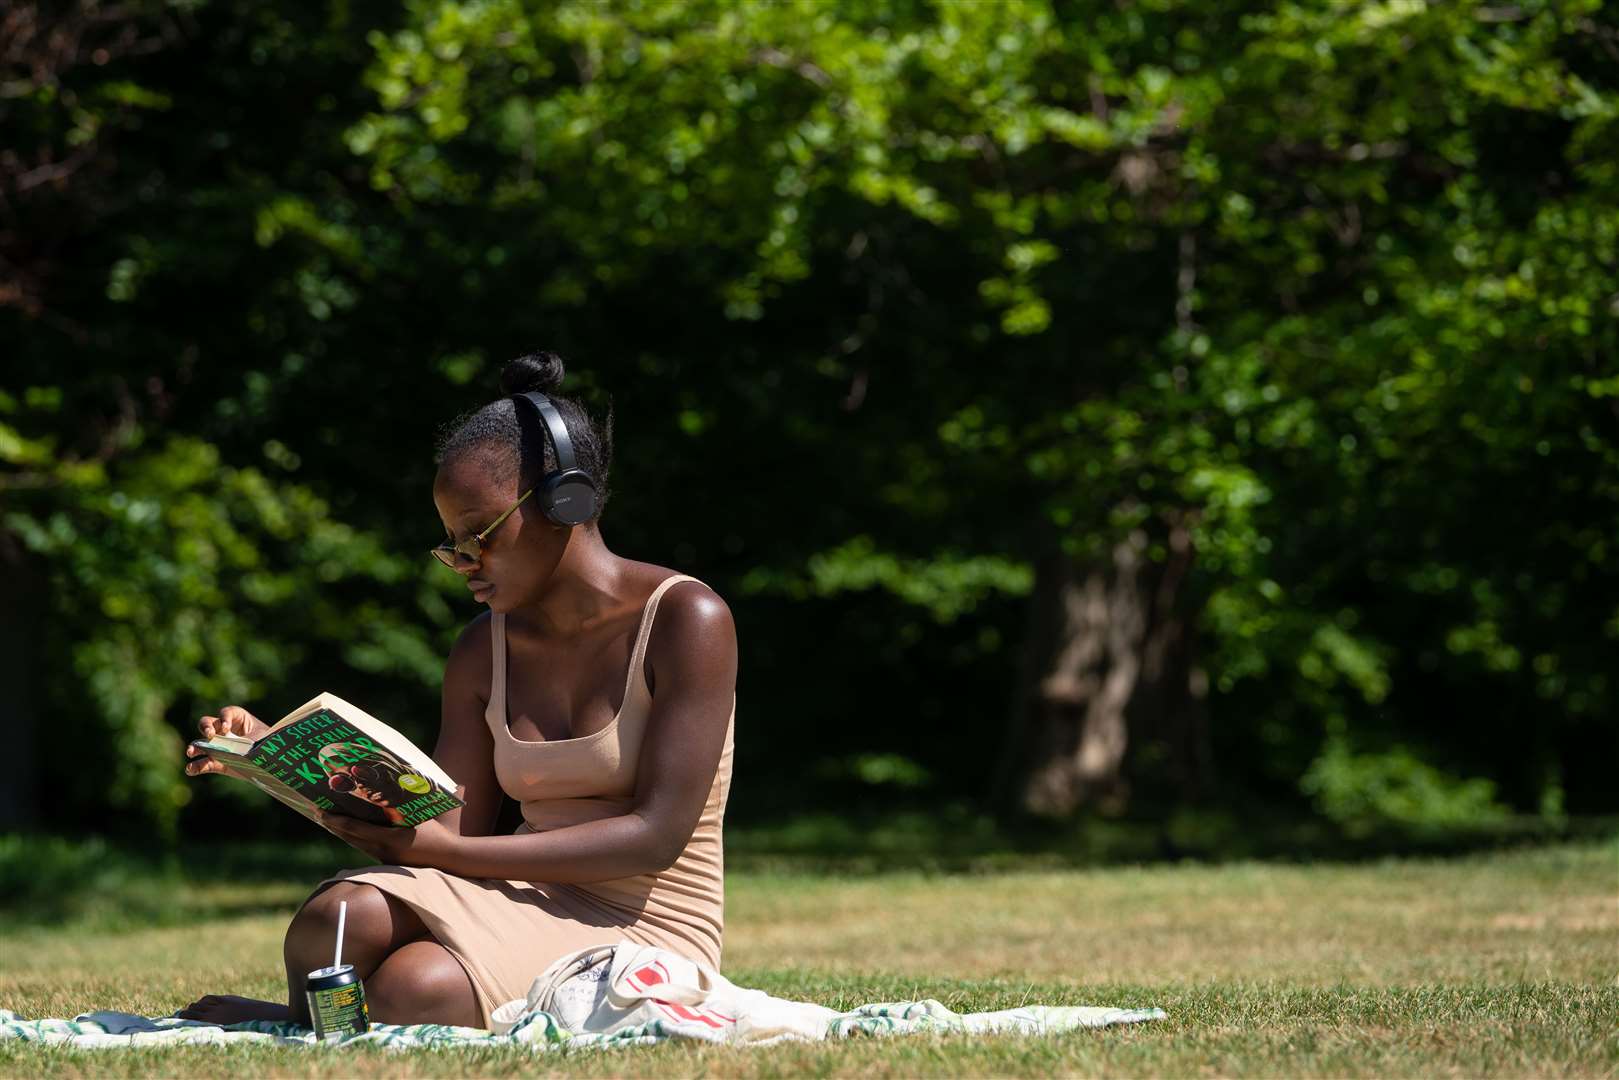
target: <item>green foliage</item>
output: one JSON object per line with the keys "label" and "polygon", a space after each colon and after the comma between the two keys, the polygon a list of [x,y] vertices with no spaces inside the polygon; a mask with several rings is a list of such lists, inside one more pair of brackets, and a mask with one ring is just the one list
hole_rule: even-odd
{"label": "green foliage", "polygon": [[424,637],[377,600],[342,601],[356,583],[366,592],[424,578],[422,561],[384,552],[375,538],[333,520],[325,503],[304,486],[273,482],[259,469],[222,467],[215,447],[195,439],[174,436],[148,452],[121,456],[108,465],[64,462],[56,471],[46,514],[8,507],[0,521],[24,543],[34,564],[46,570],[52,595],[95,599],[97,609],[47,638],[68,657],[75,678],[52,696],[56,708],[93,714],[102,744],[75,747],[71,755],[53,753],[82,795],[117,813],[136,813],[170,836],[192,789],[178,769],[184,739],[170,722],[177,706],[199,713],[228,701],[257,701],[289,692],[285,684],[313,650],[334,649],[356,667],[436,686],[442,661]]}
{"label": "green foliage", "polygon": [[44,927],[126,933],[158,927],[195,927],[206,920],[237,916],[300,903],[307,895],[311,883],[360,857],[334,840],[304,840],[297,844],[256,844],[237,840],[227,845],[159,849],[149,843],[137,848],[110,844],[101,838],[69,841],[57,837],[8,835],[0,839],[0,916],[11,933]]}
{"label": "green foliage", "polygon": [[928,558],[904,559],[878,551],[872,537],[861,534],[831,550],[811,555],[802,573],[787,573],[762,567],[746,575],[740,584],[745,593],[779,592],[797,599],[875,588],[883,589],[906,603],[929,611],[940,622],[950,622],[972,611],[978,601],[991,594],[1019,597],[1029,594],[1033,578],[1026,564],[1001,557],[936,554]]}
{"label": "green foliage", "polygon": [[[130,740],[132,766],[107,782],[117,806],[172,824],[183,794],[170,762],[184,711],[345,673],[372,676],[402,712],[430,716],[438,658],[459,616],[413,556],[435,530],[426,496],[432,430],[488,393],[498,359],[539,340],[577,356],[578,392],[620,408],[614,547],[705,574],[753,616],[743,678],[782,732],[879,711],[822,748],[831,763],[926,742],[918,763],[940,790],[976,790],[1024,629],[1016,608],[1053,552],[1092,566],[1132,532],[1163,562],[1179,530],[1193,547],[1185,591],[1222,774],[1232,790],[1313,805],[1333,821],[1419,824],[1555,804],[1575,812],[1613,806],[1597,747],[1613,750],[1611,651],[1619,636],[1619,454],[1611,357],[1619,350],[1619,107],[1613,15],[1593,0],[1511,5],[1169,4],[658,3],[413,2],[302,10],[229,3],[128,9],[136,32],[169,26],[164,49],[80,65],[6,99],[7,116],[62,159],[80,147],[96,161],[32,204],[38,249],[73,251],[70,274],[44,267],[4,318],[22,347],[0,393],[0,513],[7,531],[50,567],[50,709]],[[814,655],[838,686],[809,695],[789,658]],[[690,496],[724,486],[748,507],[723,516]],[[790,736],[751,761],[763,790]]]}
{"label": "green foliage", "polygon": [[1508,812],[1495,799],[1495,785],[1485,778],[1461,780],[1434,767],[1403,747],[1380,753],[1352,753],[1343,738],[1333,738],[1302,778],[1301,789],[1314,797],[1320,812],[1355,835],[1391,828],[1419,832],[1465,829],[1487,830],[1505,820]]}

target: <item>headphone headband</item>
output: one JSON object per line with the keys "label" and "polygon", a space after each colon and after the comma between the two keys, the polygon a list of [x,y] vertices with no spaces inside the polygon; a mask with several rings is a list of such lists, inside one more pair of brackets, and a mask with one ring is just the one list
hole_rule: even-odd
{"label": "headphone headband", "polygon": [[558,471],[568,471],[577,468],[569,434],[562,416],[550,399],[538,391],[514,395],[515,399],[526,400],[536,411],[548,433],[556,453]]}
{"label": "headphone headband", "polygon": [[594,517],[598,504],[598,495],[594,478],[577,466],[570,436],[561,413],[547,396],[537,391],[513,395],[514,401],[524,401],[534,410],[556,453],[557,468],[543,477],[536,486],[540,506],[547,518],[557,525],[569,527],[586,523]]}

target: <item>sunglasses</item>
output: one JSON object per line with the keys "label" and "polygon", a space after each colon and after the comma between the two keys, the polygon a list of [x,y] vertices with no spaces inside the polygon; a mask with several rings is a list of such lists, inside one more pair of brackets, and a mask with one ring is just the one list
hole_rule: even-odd
{"label": "sunglasses", "polygon": [[362,765],[351,766],[345,771],[334,772],[327,777],[328,786],[333,790],[346,793],[362,785],[374,789],[378,788],[380,781],[375,769]]}
{"label": "sunglasses", "polygon": [[481,562],[485,541],[533,492],[532,487],[520,497],[515,503],[490,525],[479,533],[455,544],[447,542],[430,549],[430,553],[444,565],[453,569],[469,568]]}

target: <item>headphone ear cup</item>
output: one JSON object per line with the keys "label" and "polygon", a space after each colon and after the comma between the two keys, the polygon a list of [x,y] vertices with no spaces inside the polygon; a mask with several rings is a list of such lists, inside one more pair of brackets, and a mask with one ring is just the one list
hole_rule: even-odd
{"label": "headphone ear cup", "polygon": [[572,445],[565,422],[551,400],[536,391],[512,396],[514,400],[525,403],[537,418],[555,450],[559,468],[540,480],[537,492],[539,507],[549,521],[559,526],[570,527],[586,523],[596,515],[599,499],[595,482],[587,472],[575,466]]}
{"label": "headphone ear cup", "polygon": [[593,481],[588,474],[577,468],[556,473],[546,479],[540,493],[541,508],[548,519],[559,526],[570,527],[586,523],[595,516],[597,504],[597,492]]}

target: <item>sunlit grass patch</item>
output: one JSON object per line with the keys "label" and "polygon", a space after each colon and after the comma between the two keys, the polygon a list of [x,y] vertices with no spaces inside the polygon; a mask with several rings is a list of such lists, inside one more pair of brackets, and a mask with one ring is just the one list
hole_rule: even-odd
{"label": "sunlit grass patch", "polygon": [[[1619,848],[1610,842],[1447,859],[1404,859],[1345,865],[1160,866],[975,875],[736,873],[729,878],[726,972],[740,984],[841,1009],[871,1001],[933,997],[959,1012],[1035,1003],[1163,1007],[1168,1021],[1043,1039],[933,1037],[744,1049],[685,1045],[540,1059],[517,1049],[392,1054],[357,1049],[335,1053],[259,1047],[190,1047],[138,1052],[62,1052],[0,1043],[0,1075],[193,1076],[232,1072],[380,1076],[598,1075],[605,1073],[923,1075],[1619,1076]],[[65,929],[5,926],[0,935],[0,1004],[29,1016],[68,1016],[95,1007],[161,1015],[210,990],[271,997],[281,994],[280,939],[287,918],[312,881],[211,882],[200,897],[175,899],[200,913],[194,923],[132,931],[93,919]]]}

